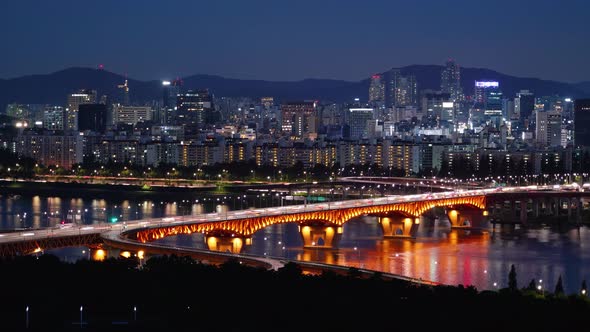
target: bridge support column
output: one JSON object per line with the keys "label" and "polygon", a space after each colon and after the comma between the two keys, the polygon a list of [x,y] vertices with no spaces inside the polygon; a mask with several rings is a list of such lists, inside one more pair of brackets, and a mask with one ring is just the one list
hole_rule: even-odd
{"label": "bridge support column", "polygon": [[382,228],[383,232],[383,236],[386,238],[414,238],[420,223],[420,217],[391,216],[386,217],[379,217],[378,221]]}
{"label": "bridge support column", "polygon": [[304,248],[324,248],[328,249],[337,247],[339,242],[342,235],[342,226],[329,226],[307,225],[299,226],[299,231],[302,237],[303,243]]}
{"label": "bridge support column", "polygon": [[578,197],[576,201],[576,222],[579,223],[581,222],[582,218],[583,205],[583,201],[582,197]]}
{"label": "bridge support column", "polygon": [[535,219],[539,217],[540,203],[538,199],[533,199],[533,200],[532,204],[533,216]]}
{"label": "bridge support column", "polygon": [[467,229],[482,228],[487,220],[488,212],[489,211],[477,209],[447,209],[447,215],[449,220],[451,224],[451,228]]}
{"label": "bridge support column", "polygon": [[568,198],[568,222],[573,222],[577,224],[579,224],[581,220],[581,208],[583,203],[581,198],[579,197],[570,197],[572,198]]}
{"label": "bridge support column", "polygon": [[527,208],[528,210],[527,204],[528,206],[528,200],[522,199],[521,198],[520,205],[520,222],[522,225],[526,225],[528,220],[528,215]]}
{"label": "bridge support column", "polygon": [[207,245],[209,250],[213,251],[228,252],[236,254],[240,253],[244,245],[250,245],[252,240],[248,238],[236,236],[214,235],[205,235],[205,241]]}
{"label": "bridge support column", "polygon": [[548,203],[549,209],[548,207],[549,214],[550,216],[554,216],[556,215],[555,204],[555,200],[554,198],[550,198],[548,199]]}

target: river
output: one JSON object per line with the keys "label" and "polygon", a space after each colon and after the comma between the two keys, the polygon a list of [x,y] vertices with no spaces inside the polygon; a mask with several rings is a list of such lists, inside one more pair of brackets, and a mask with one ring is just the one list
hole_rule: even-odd
{"label": "river", "polygon": [[[543,226],[522,228],[518,225],[490,227],[482,231],[452,230],[446,220],[422,222],[415,239],[384,239],[375,217],[359,217],[344,224],[342,237],[337,249],[303,249],[297,225],[293,224],[274,225],[254,233],[252,244],[243,248],[242,253],[351,266],[397,274],[453,285],[471,285],[481,290],[507,286],[510,267],[514,263],[519,287],[527,286],[532,279],[544,290],[552,292],[560,275],[567,294],[578,292],[583,280],[590,280],[590,230],[586,227],[560,229],[555,227]],[[51,227],[63,221],[88,224],[194,214],[222,211],[227,208],[236,209],[254,204],[277,204],[281,201],[272,197],[250,196],[205,196],[182,200],[150,199],[110,199],[106,197],[98,199],[10,195],[0,195],[0,229]],[[163,243],[201,248],[206,248],[202,234],[192,234],[161,239]],[[85,257],[88,253],[87,248],[65,248],[48,251],[66,260],[72,261]]]}

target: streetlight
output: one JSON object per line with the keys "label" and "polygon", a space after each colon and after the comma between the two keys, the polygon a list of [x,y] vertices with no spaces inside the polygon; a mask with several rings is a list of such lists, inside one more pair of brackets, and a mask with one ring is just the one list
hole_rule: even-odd
{"label": "streetlight", "polygon": [[80,306],[80,328],[82,328],[83,316],[83,306]]}
{"label": "streetlight", "polygon": [[135,306],[133,307],[134,315],[134,321],[136,321],[136,319],[137,307]]}
{"label": "streetlight", "polygon": [[25,310],[26,314],[26,322],[25,326],[28,330],[29,326],[29,306],[26,306]]}

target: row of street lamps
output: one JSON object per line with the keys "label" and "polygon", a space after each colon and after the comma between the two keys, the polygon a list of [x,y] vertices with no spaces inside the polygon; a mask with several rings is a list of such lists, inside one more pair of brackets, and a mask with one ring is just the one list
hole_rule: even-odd
{"label": "row of street lamps", "polygon": [[[25,328],[28,329],[30,325],[29,315],[30,311],[30,307],[27,305],[25,308]],[[79,322],[81,329],[86,323],[83,319],[84,307],[82,304],[79,309],[80,317],[80,322]],[[137,306],[134,305],[132,311],[133,309],[133,320],[136,321],[137,319]]]}

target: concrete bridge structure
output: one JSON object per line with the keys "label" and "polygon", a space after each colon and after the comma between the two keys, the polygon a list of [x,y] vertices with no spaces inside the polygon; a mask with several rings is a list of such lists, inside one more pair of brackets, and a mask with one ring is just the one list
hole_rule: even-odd
{"label": "concrete bridge structure", "polygon": [[243,247],[251,244],[253,233],[271,225],[285,223],[297,223],[304,248],[336,248],[343,233],[343,225],[355,217],[364,216],[376,216],[385,238],[413,238],[423,218],[435,209],[444,214],[452,227],[470,229],[487,227],[490,218],[503,214],[521,224],[526,224],[535,217],[545,214],[568,216],[568,220],[576,223],[580,221],[583,206],[582,198],[590,194],[585,192],[559,190],[539,191],[526,187],[503,188],[466,190],[407,195],[387,196],[372,198],[233,211],[198,215],[129,221],[125,223],[85,225],[71,227],[21,231],[0,234],[0,255],[6,256],[32,253],[53,248],[72,246],[87,246],[97,250],[104,246],[139,251],[143,248],[151,252],[174,253],[182,248],[168,248],[153,241],[167,237],[183,234],[203,233],[209,252],[221,252],[240,253]]}

